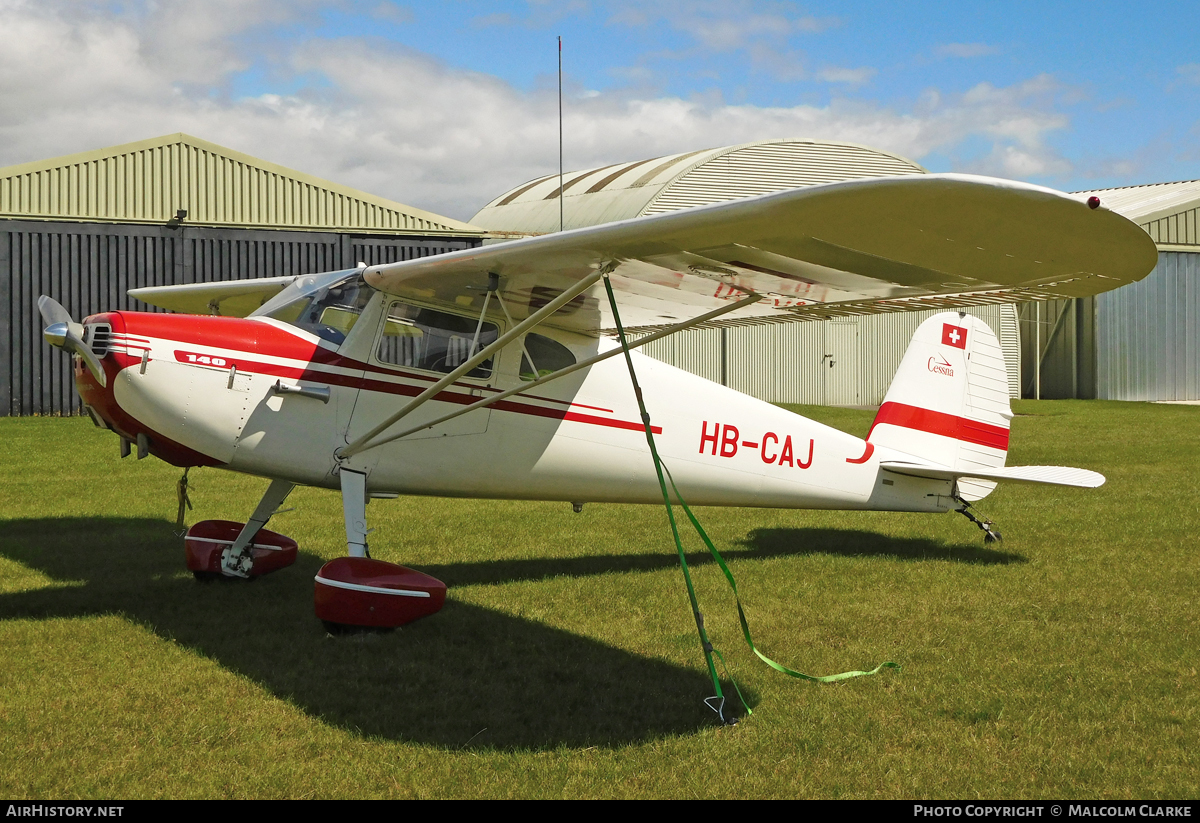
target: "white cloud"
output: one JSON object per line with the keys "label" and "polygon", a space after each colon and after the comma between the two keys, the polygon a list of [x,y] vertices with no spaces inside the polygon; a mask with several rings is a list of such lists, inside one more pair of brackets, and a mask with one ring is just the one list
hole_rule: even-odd
{"label": "white cloud", "polygon": [[877,72],[875,68],[865,67],[855,69],[847,68],[832,67],[821,70],[817,74],[818,78],[827,82],[857,86],[868,82]]}
{"label": "white cloud", "polygon": [[744,53],[754,69],[780,81],[791,82],[807,78],[804,53],[794,46],[796,36],[815,34],[838,25],[840,21],[833,17],[820,18],[801,13],[793,3],[752,0],[703,0],[681,4],[664,0],[639,0],[635,4],[622,0],[613,0],[609,23],[635,28],[664,27],[681,33],[687,43],[685,53],[691,56]]}
{"label": "white cloud", "polygon": [[[0,35],[8,46],[0,52],[0,164],[12,164],[180,131],[412,205],[464,219],[497,194],[557,167],[557,99],[555,90],[521,91],[492,76],[456,69],[420,53],[371,41],[317,39],[295,45],[255,37],[262,27],[303,18],[311,8],[291,2],[262,2],[249,9],[232,0],[217,13],[193,11],[181,0],[162,0],[126,14],[106,13],[101,6],[0,1]],[[771,107],[727,104],[716,95],[683,98],[608,92],[568,99],[565,123],[567,168],[582,168],[712,146],[779,137],[831,139],[867,144],[917,159],[934,152],[951,157],[966,141],[984,141],[985,149],[960,167],[1018,177],[1062,174],[1070,165],[1047,145],[1047,137],[1068,124],[1054,109],[1054,96],[1062,91],[1050,78],[1040,77],[1008,88],[982,84],[961,95],[927,94],[908,112],[868,102],[837,100],[830,104]],[[290,89],[302,78],[319,79],[295,92],[237,99],[228,90],[253,53],[272,49],[272,69]]]}
{"label": "white cloud", "polygon": [[982,43],[954,43],[938,46],[935,50],[935,54],[939,57],[964,58],[970,58],[993,55],[1000,53],[999,47]]}
{"label": "white cloud", "polygon": [[526,0],[526,13],[522,15],[508,12],[496,12],[472,18],[471,25],[477,28],[484,28],[494,26],[511,26],[518,25],[533,29],[545,29],[566,18],[577,15],[586,14],[589,10],[589,3],[585,0]]}
{"label": "white cloud", "polygon": [[1044,150],[1030,150],[1017,145],[996,145],[984,159],[969,164],[967,170],[976,173],[1008,178],[1026,179],[1037,177],[1063,175],[1071,171],[1071,165],[1062,158]]}
{"label": "white cloud", "polygon": [[668,0],[638,0],[634,3],[617,0],[613,4],[609,22],[636,27],[664,25],[689,35],[702,47],[714,51],[725,52],[745,48],[764,40],[780,42],[796,34],[817,33],[839,25],[837,17],[816,17],[801,13],[793,3],[765,2],[750,0],[696,0],[682,4]]}
{"label": "white cloud", "polygon": [[808,75],[803,53],[795,50],[779,49],[765,43],[754,43],[746,49],[751,65],[754,69],[782,82],[792,82],[805,79]]}
{"label": "white cloud", "polygon": [[783,40],[793,32],[793,22],[782,14],[751,14],[727,17],[685,13],[676,17],[674,26],[692,35],[703,48],[720,52],[744,48],[759,40]]}

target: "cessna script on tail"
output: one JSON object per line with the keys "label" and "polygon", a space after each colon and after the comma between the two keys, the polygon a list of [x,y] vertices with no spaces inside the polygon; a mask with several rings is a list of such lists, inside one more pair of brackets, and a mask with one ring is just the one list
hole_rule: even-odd
{"label": "cessna script on tail", "polygon": [[953,175],[920,175],[827,184],[414,260],[329,273],[132,290],[131,295],[175,314],[111,311],[76,322],[48,296],[40,300],[48,342],[73,353],[78,391],[93,421],[119,435],[123,453],[152,454],[177,466],[213,466],[271,479],[267,492],[246,522],[203,521],[186,538],[188,565],[198,576],[252,577],[290,565],[298,545],[263,527],[298,483],[341,490],[348,555],[326,565],[316,577],[316,614],[334,625],[398,625],[439,609],[446,587],[427,575],[368,557],[366,500],[408,494],[593,502],[653,503],[663,501],[638,410],[602,281],[611,283],[623,322],[641,334],[631,347],[695,325],[776,322],[931,307],[946,309],[920,325],[865,441],[632,352],[660,455],[688,502],[707,505],[972,513],[969,507],[1003,480],[1096,487],[1104,478],[1080,468],[1005,466],[1011,417],[1002,349],[986,324],[952,309],[983,302],[1049,299],[1093,294],[1138,280],[1156,265],[1156,248],[1144,231],[1096,202],[1009,181]]}

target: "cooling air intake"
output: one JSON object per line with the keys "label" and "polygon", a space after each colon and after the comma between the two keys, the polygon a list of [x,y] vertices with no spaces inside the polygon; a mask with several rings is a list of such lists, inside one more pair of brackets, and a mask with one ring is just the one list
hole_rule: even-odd
{"label": "cooling air intake", "polygon": [[112,335],[111,326],[107,324],[91,324],[85,327],[85,341],[92,353],[98,358],[102,358],[108,353]]}

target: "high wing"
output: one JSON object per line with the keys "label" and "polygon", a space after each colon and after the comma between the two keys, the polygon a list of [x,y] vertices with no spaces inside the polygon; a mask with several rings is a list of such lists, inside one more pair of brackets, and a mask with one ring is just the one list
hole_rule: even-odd
{"label": "high wing", "polygon": [[[784,319],[1089,295],[1144,278],[1157,262],[1156,246],[1144,231],[1120,215],[1053,190],[1010,181],[959,175],[915,175],[831,183],[499,244],[471,250],[367,268],[366,278],[373,286],[394,294],[453,301],[466,283],[480,284],[486,271],[501,275],[505,296],[527,297],[532,308],[600,267],[611,266],[626,327],[658,327],[713,308],[754,291],[767,299],[726,316],[725,322]],[[579,299],[575,316],[556,315],[555,324],[606,329],[612,325],[602,300]]]}
{"label": "high wing", "polygon": [[[499,275],[501,294],[519,320],[597,270],[610,271],[626,327],[644,330],[680,322],[754,293],[765,299],[725,315],[717,324],[750,323],[1091,295],[1144,278],[1157,262],[1156,246],[1144,231],[1117,213],[1047,188],[997,179],[948,173],[858,180],[819,185],[366,268],[363,273],[370,285],[401,297],[450,305],[486,286],[489,273]],[[607,306],[592,288],[565,305],[548,323],[592,333],[613,327]],[[170,292],[180,286],[130,291],[145,302],[173,308]],[[190,296],[197,303],[198,285]]]}

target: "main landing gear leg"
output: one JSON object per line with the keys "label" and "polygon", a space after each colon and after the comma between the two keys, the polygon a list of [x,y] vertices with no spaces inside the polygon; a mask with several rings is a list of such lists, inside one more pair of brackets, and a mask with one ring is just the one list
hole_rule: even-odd
{"label": "main landing gear leg", "polygon": [[366,526],[366,474],[342,468],[339,474],[343,500],[344,519],[348,553],[352,557],[370,557],[367,541],[368,530]]}
{"label": "main landing gear leg", "polygon": [[957,511],[979,527],[985,534],[984,540],[985,544],[1002,542],[1002,537],[1000,533],[995,527],[993,522],[989,519],[977,516],[969,503],[959,496],[955,495],[953,499],[960,505]]}
{"label": "main landing gear leg", "polygon": [[244,525],[234,542],[222,552],[221,573],[227,576],[249,578],[253,560],[250,548],[250,544],[295,487],[295,484],[284,480],[273,480],[248,522]]}

